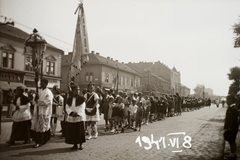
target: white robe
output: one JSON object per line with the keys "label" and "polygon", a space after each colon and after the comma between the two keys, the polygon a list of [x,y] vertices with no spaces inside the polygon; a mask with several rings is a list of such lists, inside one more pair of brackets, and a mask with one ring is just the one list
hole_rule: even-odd
{"label": "white robe", "polygon": [[39,98],[37,104],[35,104],[34,109],[32,120],[32,124],[31,129],[37,132],[44,132],[49,130],[50,128],[50,122],[52,111],[52,109],[53,95],[51,90],[47,88],[43,89],[45,90],[39,90],[39,94],[38,92]]}

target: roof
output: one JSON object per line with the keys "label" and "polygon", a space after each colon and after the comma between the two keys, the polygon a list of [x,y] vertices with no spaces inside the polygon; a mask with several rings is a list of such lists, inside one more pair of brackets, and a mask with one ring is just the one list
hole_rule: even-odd
{"label": "roof", "polygon": [[153,63],[154,62],[144,62],[136,63],[128,62],[130,63],[126,63],[126,65],[134,70],[139,73],[142,74],[146,71],[152,71]]}
{"label": "roof", "polygon": [[[89,59],[89,63],[88,61],[86,65],[103,65],[121,70],[122,71],[123,71],[137,75],[141,76],[140,75],[140,74],[135,71],[123,63],[121,63],[108,57],[109,58],[106,58],[102,56],[99,55],[99,53],[90,53],[89,55],[88,53]],[[71,64],[72,52],[68,52],[70,53],[67,55],[63,55],[62,58],[62,64],[60,65],[65,66],[69,66]]]}
{"label": "roof", "polygon": [[121,63],[116,60],[115,61],[112,59],[108,57],[106,58],[97,53],[96,54],[92,53],[90,53],[89,56],[89,60],[88,64],[100,64],[115,68],[117,69],[118,68],[119,70],[135,74],[140,76],[140,74],[135,71],[134,70],[123,63]]}
{"label": "roof", "polygon": [[[12,25],[10,25],[0,22],[0,32],[1,36],[3,35],[7,35],[21,40],[25,41],[29,35],[29,33],[27,33],[24,31],[20,29],[15,27]],[[55,47],[52,45],[48,43],[47,46],[58,50],[63,52],[61,53],[64,53],[63,50],[59,49],[60,48]]]}
{"label": "roof", "polygon": [[191,89],[187,87],[186,86],[181,84],[181,87],[188,88],[186,89]]}
{"label": "roof", "polygon": [[176,72],[178,72],[174,66],[172,70]]}
{"label": "roof", "polygon": [[150,74],[155,77],[164,82],[169,83],[170,83],[170,82],[161,77],[155,74],[151,73]]}

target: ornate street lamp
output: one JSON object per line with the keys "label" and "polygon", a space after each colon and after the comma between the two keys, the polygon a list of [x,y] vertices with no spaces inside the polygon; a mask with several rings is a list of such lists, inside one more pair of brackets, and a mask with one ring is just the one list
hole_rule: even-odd
{"label": "ornate street lamp", "polygon": [[38,85],[39,75],[40,65],[41,67],[41,80],[42,78],[42,73],[43,59],[43,55],[45,52],[47,44],[46,40],[36,32],[39,32],[35,29],[34,28],[32,35],[31,33],[27,39],[26,39],[25,43],[25,47],[31,47],[32,49],[32,65],[35,72],[35,78],[36,92],[38,95]]}

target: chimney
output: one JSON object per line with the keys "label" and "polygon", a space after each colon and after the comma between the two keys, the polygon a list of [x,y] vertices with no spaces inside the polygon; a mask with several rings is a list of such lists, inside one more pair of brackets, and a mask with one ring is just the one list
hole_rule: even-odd
{"label": "chimney", "polygon": [[107,57],[107,59],[110,59],[110,57]]}
{"label": "chimney", "polygon": [[96,54],[99,55],[101,54],[97,52]]}
{"label": "chimney", "polygon": [[93,54],[96,52],[92,51],[90,52]]}
{"label": "chimney", "polygon": [[113,58],[110,59],[113,60]]}
{"label": "chimney", "polygon": [[114,60],[117,62],[118,62],[118,60]]}

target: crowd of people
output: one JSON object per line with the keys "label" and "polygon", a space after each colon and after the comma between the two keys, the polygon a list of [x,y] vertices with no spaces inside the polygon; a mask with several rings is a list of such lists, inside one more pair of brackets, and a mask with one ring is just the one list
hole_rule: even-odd
{"label": "crowd of people", "polygon": [[157,121],[165,120],[166,117],[179,116],[185,111],[186,112],[199,109],[204,106],[210,106],[212,100],[192,97],[182,97],[177,93],[173,95],[169,95],[165,94],[157,95],[153,93],[147,95],[140,92],[128,92],[120,91],[116,93],[111,89],[110,90],[104,89],[103,90],[91,83],[87,87],[87,88],[80,91],[79,87],[71,83],[69,91],[64,94],[60,92],[60,88],[55,85],[51,91],[47,86],[49,82],[45,79],[42,79],[40,84],[40,88],[37,94],[26,94],[26,90],[22,87],[17,87],[15,91],[15,95],[12,101],[12,121],[13,119],[12,131],[10,139],[7,143],[14,145],[16,141],[23,141],[24,144],[30,143],[31,138],[35,143],[34,148],[37,148],[47,143],[56,134],[57,122],[59,119],[61,126],[62,137],[65,137],[65,143],[73,145],[72,150],[82,150],[83,148],[82,144],[91,139],[96,139],[98,136],[97,122],[99,121],[102,113],[105,121],[105,132],[116,133],[124,133],[124,130],[141,131],[142,125],[148,125]]}

